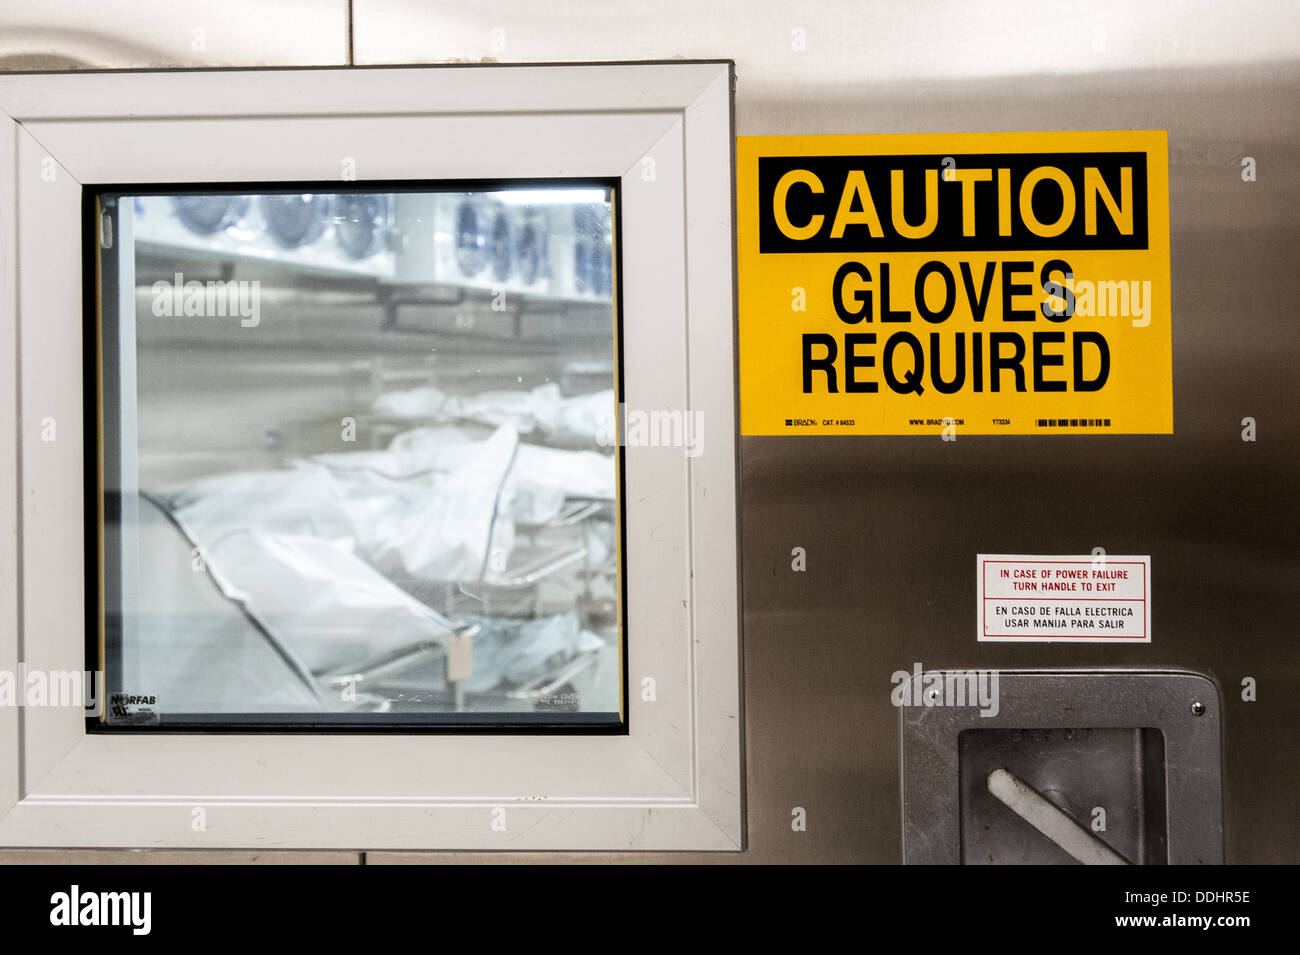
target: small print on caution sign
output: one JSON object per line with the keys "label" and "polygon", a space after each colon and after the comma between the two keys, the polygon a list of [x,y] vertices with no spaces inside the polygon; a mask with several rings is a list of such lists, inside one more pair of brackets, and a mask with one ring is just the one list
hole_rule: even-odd
{"label": "small print on caution sign", "polygon": [[978,594],[978,641],[983,642],[1151,642],[1150,556],[1054,556],[983,554],[977,556]]}
{"label": "small print on caution sign", "polygon": [[1171,330],[1167,136],[1164,131],[741,137],[737,144],[741,424],[744,435],[837,434],[1172,434]]}

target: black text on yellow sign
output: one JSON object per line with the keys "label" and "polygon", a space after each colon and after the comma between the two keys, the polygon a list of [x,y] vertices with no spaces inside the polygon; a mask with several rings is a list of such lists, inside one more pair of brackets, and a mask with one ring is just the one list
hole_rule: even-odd
{"label": "black text on yellow sign", "polygon": [[741,137],[738,147],[742,433],[751,435],[804,433],[911,434],[1172,433],[1167,153],[1165,132],[1134,132],[785,137]]}

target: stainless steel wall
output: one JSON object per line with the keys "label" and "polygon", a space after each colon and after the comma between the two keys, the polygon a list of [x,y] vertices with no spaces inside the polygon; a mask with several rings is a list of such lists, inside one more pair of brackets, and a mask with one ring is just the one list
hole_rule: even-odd
{"label": "stainless steel wall", "polygon": [[[741,856],[689,856],[700,861],[900,861],[897,711],[889,704],[890,673],[913,666],[1168,664],[1210,671],[1225,690],[1225,822],[1228,862],[1300,862],[1300,512],[1295,491],[1300,445],[1296,387],[1300,340],[1289,292],[1297,272],[1300,201],[1300,6],[1290,2],[986,2],[590,0],[361,0],[324,2],[80,2],[55,6],[0,2],[0,69],[480,61],[538,61],[726,57],[736,60],[738,134],[1158,128],[1170,131],[1175,435],[1171,437],[1009,438],[750,438],[741,443],[749,851]],[[1153,644],[1146,646],[976,644],[973,629],[976,552],[1087,553],[1093,549],[1153,555]],[[367,862],[518,861],[518,854],[370,854]],[[808,572],[792,574],[789,555],[793,546],[807,548]],[[1258,702],[1239,700],[1245,676],[1258,680]],[[792,807],[807,810],[807,832],[791,831]],[[1256,159],[1257,181],[1242,181],[1242,158]],[[1257,420],[1258,440],[1242,441],[1244,417]],[[641,862],[682,856],[596,856]],[[0,860],[48,858],[45,854],[0,853]],[[344,853],[311,857],[356,862]]]}

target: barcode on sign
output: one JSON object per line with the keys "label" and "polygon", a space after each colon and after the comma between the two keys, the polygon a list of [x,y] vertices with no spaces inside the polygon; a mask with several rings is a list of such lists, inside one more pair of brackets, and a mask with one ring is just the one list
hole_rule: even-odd
{"label": "barcode on sign", "polygon": [[1043,419],[1037,419],[1037,427],[1111,427],[1111,419],[1090,419],[1086,418],[1058,419]]}

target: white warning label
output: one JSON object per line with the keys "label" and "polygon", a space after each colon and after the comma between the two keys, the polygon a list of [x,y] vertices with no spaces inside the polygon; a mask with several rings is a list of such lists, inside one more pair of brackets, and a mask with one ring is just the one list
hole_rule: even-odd
{"label": "white warning label", "polygon": [[1151,642],[1150,556],[1085,556],[977,555],[979,642]]}

